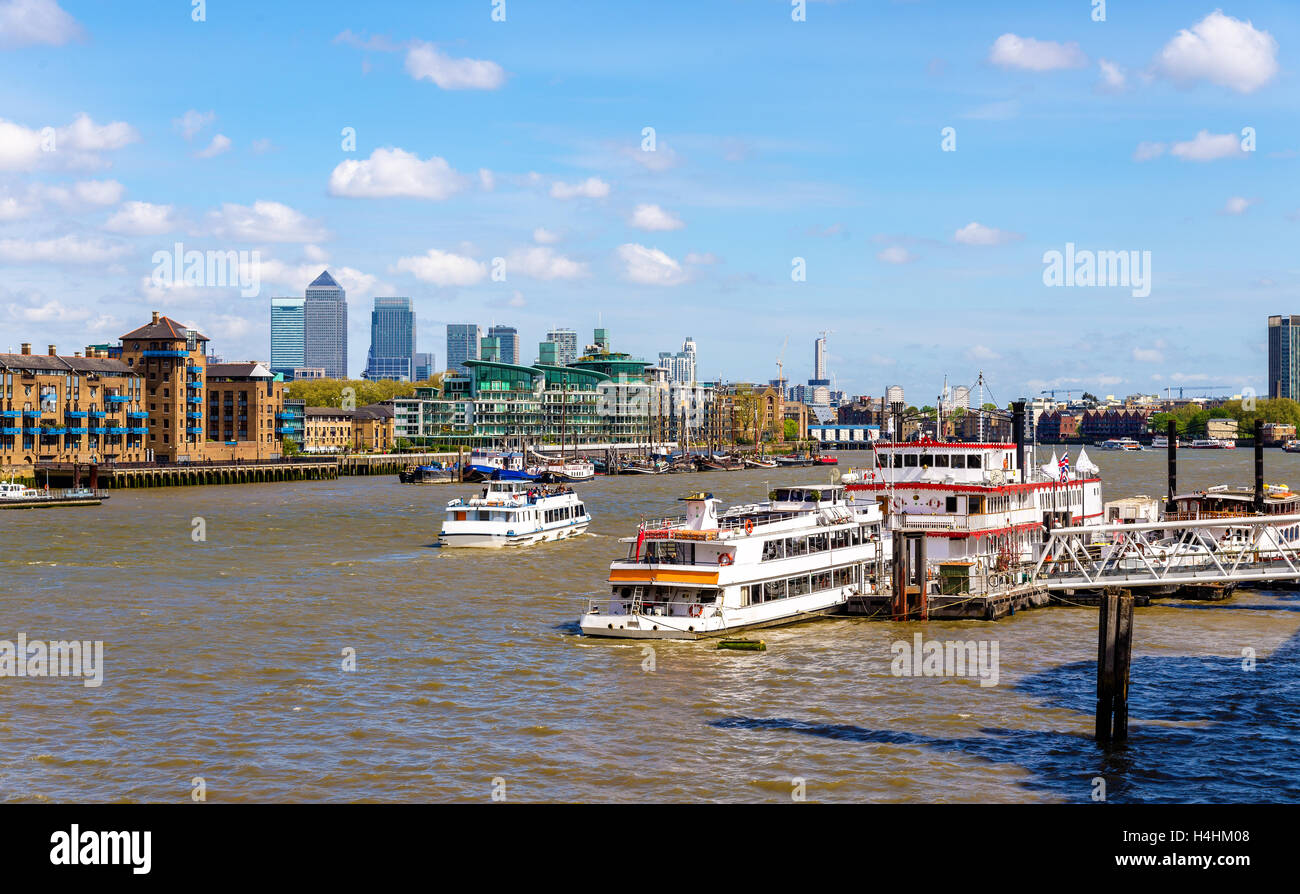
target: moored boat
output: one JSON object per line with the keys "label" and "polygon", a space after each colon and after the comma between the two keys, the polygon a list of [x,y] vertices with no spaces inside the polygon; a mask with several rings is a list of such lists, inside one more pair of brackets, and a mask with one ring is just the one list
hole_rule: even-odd
{"label": "moored boat", "polygon": [[70,489],[33,489],[12,481],[0,483],[0,509],[58,508],[56,507],[100,505],[110,497],[106,492],[78,486]]}
{"label": "moored boat", "polygon": [[573,489],[566,486],[545,486],[519,481],[498,480],[487,482],[478,497],[449,501],[446,506],[446,515],[439,537],[439,545],[457,547],[492,547],[515,546],[567,539],[584,533],[590,523],[590,516]]}

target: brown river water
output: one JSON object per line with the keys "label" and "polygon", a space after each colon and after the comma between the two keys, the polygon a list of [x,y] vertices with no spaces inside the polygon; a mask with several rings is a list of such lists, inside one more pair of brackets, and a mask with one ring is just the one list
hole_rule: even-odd
{"label": "brown river water", "polygon": [[[202,777],[208,801],[486,801],[495,789],[511,801],[790,801],[799,779],[808,801],[959,802],[1088,801],[1100,775],[1112,801],[1300,801],[1296,674],[1300,663],[1300,600],[1294,592],[1241,591],[1220,605],[1166,600],[1137,611],[1130,743],[1105,752],[1092,742],[1096,609],[1057,607],[1021,612],[1000,622],[897,623],[841,618],[763,631],[766,653],[718,651],[713,643],[626,643],[582,638],[576,629],[584,595],[604,592],[607,566],[641,517],[674,514],[687,491],[707,489],[728,503],[761,499],[775,484],[827,479],[827,470],[798,469],[603,478],[578,488],[595,519],[588,537],[509,551],[434,549],[444,503],[476,486],[401,485],[392,477],[116,492],[103,508],[0,512],[0,640],[103,640],[104,683],[90,689],[74,678],[0,677],[0,801],[189,801],[195,777]],[[973,678],[893,676],[891,643],[927,638],[987,641],[999,645],[999,684],[982,688]],[[1105,498],[1164,493],[1164,453],[1089,453],[1102,470]],[[1182,488],[1252,482],[1252,452],[1182,450],[1179,471]],[[1268,451],[1268,482],[1300,485],[1300,456]],[[868,453],[845,452],[839,468],[865,465]],[[356,671],[342,670],[345,649],[355,650]],[[196,517],[206,524],[206,541],[192,539]],[[1247,671],[1242,649],[1253,649],[1258,665]]]}

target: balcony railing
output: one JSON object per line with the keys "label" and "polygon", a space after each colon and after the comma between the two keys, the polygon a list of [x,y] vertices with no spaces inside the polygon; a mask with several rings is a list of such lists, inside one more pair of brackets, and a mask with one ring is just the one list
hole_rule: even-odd
{"label": "balcony railing", "polygon": [[188,356],[188,352],[183,350],[164,350],[151,349],[142,351],[142,356],[146,358],[184,358]]}

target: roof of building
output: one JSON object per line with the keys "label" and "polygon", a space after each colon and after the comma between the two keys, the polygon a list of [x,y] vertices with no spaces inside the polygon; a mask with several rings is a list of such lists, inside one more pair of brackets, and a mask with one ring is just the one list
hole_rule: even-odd
{"label": "roof of building", "polygon": [[354,418],[359,419],[390,419],[394,417],[394,407],[389,404],[374,404],[358,408],[355,412]]}
{"label": "roof of building", "polygon": [[331,276],[328,270],[324,270],[318,277],[309,284],[308,288],[321,288],[326,287],[341,288],[337,281]]}
{"label": "roof of building", "polygon": [[[163,315],[155,315],[155,320],[122,336],[123,340],[131,339],[140,340],[152,339],[157,340],[185,340],[188,336],[189,329],[173,319]],[[196,332],[196,339],[200,341],[211,341],[206,336]]]}
{"label": "roof of building", "polygon": [[253,361],[209,364],[206,368],[206,374],[209,379],[216,378],[247,378],[270,379],[274,377],[268,368],[262,363]]}
{"label": "roof of building", "polygon": [[59,373],[73,372],[84,373],[96,373],[114,375],[139,375],[130,367],[118,359],[54,356],[43,354],[7,354],[0,354],[0,368],[11,370],[29,370]]}

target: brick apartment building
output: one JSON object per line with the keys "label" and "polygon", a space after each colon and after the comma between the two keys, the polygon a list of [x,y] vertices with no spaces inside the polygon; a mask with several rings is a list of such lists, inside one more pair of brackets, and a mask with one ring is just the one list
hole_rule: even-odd
{"label": "brick apartment building", "polygon": [[395,445],[395,419],[393,406],[388,404],[376,404],[352,410],[327,407],[306,407],[305,412],[305,438],[303,448],[306,453],[329,453],[371,451],[388,451]]}

